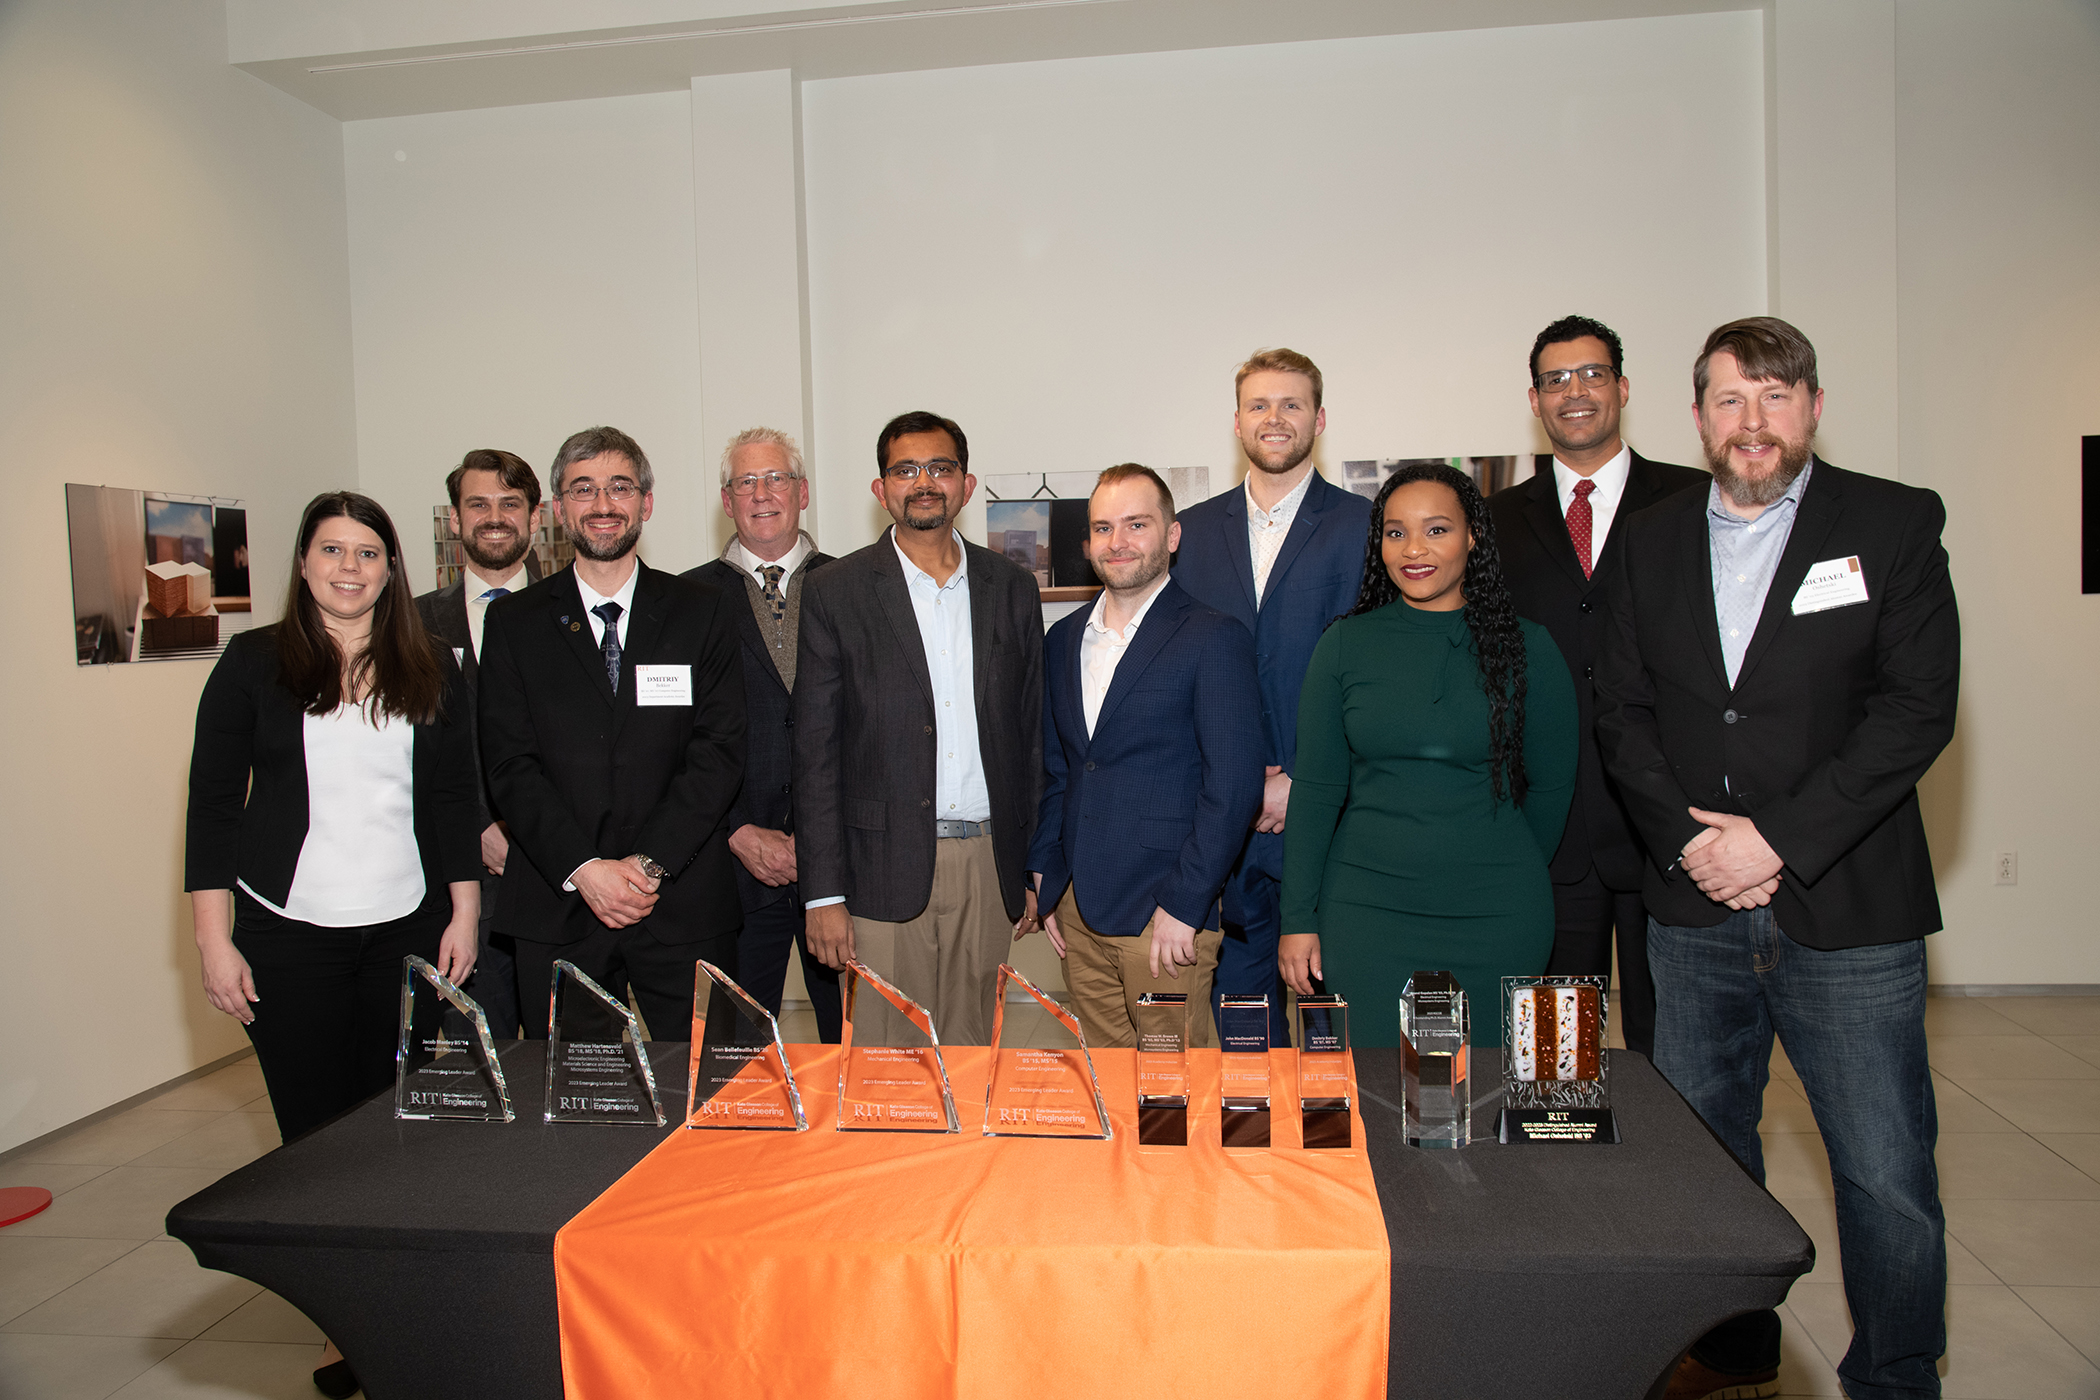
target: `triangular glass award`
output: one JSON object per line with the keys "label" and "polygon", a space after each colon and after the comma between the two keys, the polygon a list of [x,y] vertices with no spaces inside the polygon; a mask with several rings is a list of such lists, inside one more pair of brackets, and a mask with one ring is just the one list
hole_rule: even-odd
{"label": "triangular glass award", "polygon": [[559,958],[552,964],[543,1120],[547,1122],[617,1123],[662,1127],[666,1122],[639,1024],[632,1010],[571,962]]}
{"label": "triangular glass award", "polygon": [[809,1125],[775,1018],[723,971],[703,959],[696,962],[695,1006],[685,1128],[703,1129],[806,1131]]}
{"label": "triangular glass award", "polygon": [[[848,960],[843,981],[843,1018],[837,1124],[838,1131],[959,1132],[959,1123],[936,1032],[928,1012],[858,960]],[[873,1024],[885,1027],[875,1038],[889,1043],[855,1043],[855,1007],[861,1009],[864,1038]],[[871,999],[875,1011],[890,1010],[892,1015],[868,1017]]]}
{"label": "triangular glass award", "polygon": [[[1084,1035],[1076,1016],[1009,965],[1001,965],[998,975],[983,1135],[1110,1139],[1113,1135]],[[1007,989],[1010,982],[1021,986],[1051,1018],[1031,1036],[1006,1040]]]}
{"label": "triangular glass award", "polygon": [[515,1118],[485,1013],[478,1004],[421,957],[409,954],[404,960],[397,1062],[396,1118],[404,1119],[459,1119],[510,1122]]}

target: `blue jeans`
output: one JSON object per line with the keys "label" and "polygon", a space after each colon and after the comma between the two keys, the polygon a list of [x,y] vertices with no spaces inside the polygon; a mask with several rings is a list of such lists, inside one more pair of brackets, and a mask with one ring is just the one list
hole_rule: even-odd
{"label": "blue jeans", "polygon": [[[1654,1064],[1761,1185],[1765,1174],[1758,1130],[1775,1031],[1800,1077],[1832,1165],[1844,1284],[1856,1334],[1837,1372],[1848,1395],[1860,1400],[1939,1396],[1936,1362],[1945,1349],[1945,1244],[1934,1157],[1938,1125],[1924,1033],[1925,959],[1923,940],[1834,951],[1811,949],[1785,936],[1768,907],[1734,912],[1710,929],[1649,923],[1649,957],[1658,999]],[[1700,1340],[1693,1355],[1716,1370],[1745,1374],[1778,1365],[1780,1332],[1775,1314],[1734,1319]]]}

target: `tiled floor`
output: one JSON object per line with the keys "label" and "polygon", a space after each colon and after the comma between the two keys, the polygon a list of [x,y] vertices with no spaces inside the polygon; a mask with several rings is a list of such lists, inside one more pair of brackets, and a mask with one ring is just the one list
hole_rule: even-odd
{"label": "tiled floor", "polygon": [[[0,1160],[0,1185],[43,1185],[58,1194],[49,1211],[0,1232],[0,1395],[12,1400],[82,1400],[207,1397],[217,1400],[309,1400],[320,1334],[285,1302],[243,1280],[197,1267],[187,1248],[160,1233],[168,1207],[277,1143],[259,1073],[251,1059],[174,1089],[117,1116]],[[1939,1161],[1950,1236],[1949,1355],[1941,1364],[1946,1396],[1977,1400],[2100,1400],[2100,998],[1933,998],[1927,1009],[1942,1128]],[[1827,1165],[1799,1084],[1782,1055],[1776,1056],[1764,1127],[1770,1187],[1816,1241],[1819,1262],[1784,1305],[1787,1396],[1839,1396],[1834,1367],[1849,1341]],[[1047,1044],[1048,1025],[1034,1008],[1009,1006],[1009,1035]],[[814,1039],[806,1011],[782,1018],[788,1039]]]}

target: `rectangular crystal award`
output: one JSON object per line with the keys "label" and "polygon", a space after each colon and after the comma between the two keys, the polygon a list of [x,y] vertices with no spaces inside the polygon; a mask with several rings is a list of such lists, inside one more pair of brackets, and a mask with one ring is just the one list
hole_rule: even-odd
{"label": "rectangular crystal award", "polygon": [[1503,977],[1504,1067],[1503,1106],[1497,1122],[1500,1142],[1555,1141],[1614,1143],[1620,1140],[1609,1098],[1604,1043],[1608,1013],[1608,978],[1600,976]]}
{"label": "rectangular crystal award", "polygon": [[1408,1145],[1426,1148],[1459,1148],[1470,1142],[1471,1086],[1468,1070],[1469,1020],[1465,993],[1449,971],[1415,971],[1406,984],[1398,1006],[1404,1058],[1403,1081],[1404,1129]]}
{"label": "rectangular crystal award", "polygon": [[[1109,1139],[1113,1136],[1083,1032],[1075,1015],[1010,966],[1002,965],[998,974],[983,1135]],[[1050,1017],[1050,1024],[1036,1032],[1033,1045],[1006,1040],[1007,987],[1011,981],[1023,988]]]}
{"label": "rectangular crystal award", "polygon": [[1184,993],[1145,993],[1139,996],[1136,1015],[1139,1130],[1139,1145],[1184,1147],[1187,1143],[1187,1114],[1190,1096],[1187,1051],[1188,996]]}
{"label": "rectangular crystal award", "polygon": [[697,961],[685,1128],[698,1129],[807,1131],[808,1121],[775,1018],[720,969],[704,960]]}
{"label": "rectangular crystal award", "polygon": [[542,1120],[546,1122],[618,1123],[662,1127],[666,1122],[639,1026],[633,1011],[567,959],[554,961],[549,997],[549,1036],[546,1048],[546,1085]]}
{"label": "rectangular crystal award", "polygon": [[1337,995],[1299,997],[1296,1002],[1299,1028],[1298,1074],[1303,1144],[1307,1149],[1351,1147],[1350,1052],[1348,1033],[1348,1009],[1346,1001]]}
{"label": "rectangular crystal award", "polygon": [[[840,1062],[837,1130],[959,1133],[959,1123],[936,1032],[928,1012],[856,959],[847,961],[842,989],[844,1008]],[[881,1036],[895,1044],[856,1044],[855,1015],[857,1005],[865,1012],[872,997],[878,1010],[887,1006],[897,1014],[880,1019],[888,1028]]]}
{"label": "rectangular crystal award", "polygon": [[1224,1147],[1261,1148],[1270,1147],[1269,1001],[1267,996],[1221,996],[1218,1011],[1218,1030],[1221,1048],[1221,1136]]}
{"label": "rectangular crystal award", "polygon": [[396,1117],[402,1119],[458,1119],[511,1122],[515,1116],[485,1014],[479,1005],[420,956],[404,957],[397,1063]]}

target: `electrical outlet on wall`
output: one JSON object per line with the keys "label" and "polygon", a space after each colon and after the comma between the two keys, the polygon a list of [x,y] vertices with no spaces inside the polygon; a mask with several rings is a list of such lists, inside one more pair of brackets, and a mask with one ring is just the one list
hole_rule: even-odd
{"label": "electrical outlet on wall", "polygon": [[2005,886],[2016,885],[2018,880],[2018,853],[2014,851],[2002,851],[1997,854],[1995,866],[1995,884]]}

